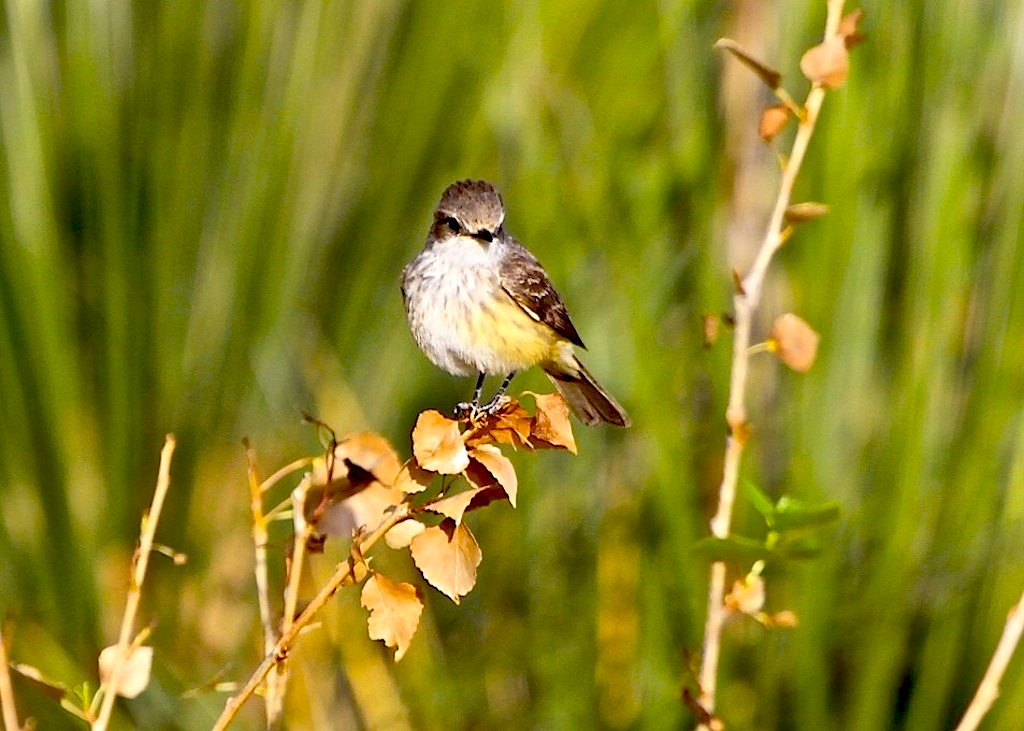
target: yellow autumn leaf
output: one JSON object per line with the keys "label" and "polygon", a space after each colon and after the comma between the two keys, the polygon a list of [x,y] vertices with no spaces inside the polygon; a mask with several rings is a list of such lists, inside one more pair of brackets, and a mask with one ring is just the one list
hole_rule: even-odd
{"label": "yellow autumn leaf", "polygon": [[469,457],[459,429],[458,422],[448,418],[433,409],[420,413],[412,434],[413,452],[418,464],[424,469],[443,474],[459,474],[469,465]]}
{"label": "yellow autumn leaf", "polygon": [[454,520],[447,518],[439,525],[428,528],[413,538],[410,548],[414,562],[426,580],[458,605],[461,597],[469,593],[475,584],[477,568],[482,559],[482,554],[475,538],[465,523],[456,524]]}
{"label": "yellow autumn leaf", "polygon": [[410,583],[392,581],[382,574],[374,573],[364,582],[360,601],[362,606],[369,610],[368,631],[371,639],[383,641],[386,646],[396,648],[395,661],[400,661],[408,649],[418,626],[423,607],[416,587]]}

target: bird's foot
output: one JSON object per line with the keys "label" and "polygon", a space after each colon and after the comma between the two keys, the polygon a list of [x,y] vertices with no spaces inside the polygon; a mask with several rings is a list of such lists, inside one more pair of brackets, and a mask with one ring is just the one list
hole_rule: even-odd
{"label": "bird's foot", "polygon": [[482,418],[485,414],[485,408],[474,402],[461,402],[456,405],[454,412],[456,419],[469,421],[470,423],[474,423]]}
{"label": "bird's foot", "polygon": [[474,424],[499,411],[512,400],[507,396],[499,395],[494,397],[491,401],[484,405],[474,402],[461,402],[456,405],[455,410],[455,415],[458,420],[466,420]]}
{"label": "bird's foot", "polygon": [[502,394],[498,394],[487,404],[480,408],[486,415],[491,415],[498,412],[510,402],[511,398]]}

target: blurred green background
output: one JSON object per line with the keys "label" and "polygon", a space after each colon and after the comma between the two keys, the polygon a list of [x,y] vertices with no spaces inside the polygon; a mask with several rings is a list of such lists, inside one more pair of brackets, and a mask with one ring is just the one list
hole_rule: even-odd
{"label": "blurred green background", "polygon": [[[678,728],[693,722],[679,697],[700,648],[708,566],[690,547],[706,533],[720,477],[730,340],[703,347],[700,316],[729,310],[732,269],[745,270],[764,227],[778,172],[775,151],[756,140],[757,108],[770,100],[749,73],[710,48],[728,34],[780,69],[793,96],[805,95],[797,60],[822,34],[825,2],[317,2],[5,2],[0,34],[0,608],[10,616],[11,656],[69,685],[95,681],[95,655],[115,639],[140,515],[151,498],[163,433],[179,436],[173,485],[157,539],[190,555],[184,568],[154,558],[141,611],[156,647],[155,682],[141,698],[119,705],[118,728],[208,728],[227,697],[204,686],[247,677],[260,655],[242,436],[253,439],[264,474],[319,447],[302,409],[345,431],[377,429],[405,455],[416,411],[464,400],[473,384],[441,374],[415,348],[403,319],[397,276],[424,240],[433,206],[446,184],[466,176],[490,178],[504,191],[510,229],[543,260],[588,344],[587,364],[633,414],[630,431],[577,429],[581,456],[519,454],[520,508],[494,507],[469,518],[485,553],[476,590],[457,608],[431,589],[419,635],[399,666],[367,634],[356,591],[341,592],[321,626],[293,653],[289,728]],[[740,617],[725,630],[719,710],[731,729],[950,729],[972,696],[1024,577],[1024,300],[1015,288],[1024,280],[1024,7],[1021,3],[912,0],[869,7],[848,85],[829,96],[795,197],[831,204],[828,218],[802,227],[771,269],[759,333],[782,311],[797,311],[823,335],[818,364],[800,377],[767,356],[755,357],[749,398],[754,436],[741,475],[771,494],[841,502],[844,514],[818,559],[768,568],[768,610],[794,609],[801,626],[770,632]],[[985,728],[1024,729],[1024,660],[1016,659]],[[79,726],[40,691],[16,680],[20,711],[48,729]],[[735,529],[761,537],[755,511],[740,502]],[[261,727],[261,701],[252,700],[236,727]],[[272,536],[277,581],[287,544],[283,525]],[[548,390],[544,377],[531,373],[512,387]],[[312,565],[322,582],[343,547]],[[407,558],[383,561],[395,575],[412,576]]]}

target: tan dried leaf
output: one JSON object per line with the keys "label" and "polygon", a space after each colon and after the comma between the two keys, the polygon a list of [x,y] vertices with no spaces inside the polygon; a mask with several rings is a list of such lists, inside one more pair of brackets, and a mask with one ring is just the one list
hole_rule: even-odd
{"label": "tan dried leaf", "polygon": [[414,537],[425,530],[425,526],[418,520],[414,519],[408,519],[402,521],[390,529],[385,535],[385,541],[390,548],[395,549],[400,549],[409,546]]}
{"label": "tan dried leaf", "polygon": [[782,104],[776,104],[764,108],[761,114],[758,133],[761,139],[765,142],[769,142],[785,128],[790,116],[790,111],[786,105]]}
{"label": "tan dried leaf", "polygon": [[[117,688],[108,688],[120,696],[130,699],[137,697],[145,690],[149,683],[154,651],[151,646],[140,646],[130,649],[129,653],[117,674]],[[104,684],[110,684],[112,674],[120,651],[117,645],[105,647],[101,652],[98,660],[100,681]]]}
{"label": "tan dried leaf", "polygon": [[465,441],[468,447],[473,447],[482,444],[503,443],[517,447],[524,446],[528,441],[532,422],[532,418],[518,400],[509,398],[494,412],[484,417],[467,433]]}
{"label": "tan dried leaf", "polygon": [[812,201],[808,201],[790,205],[785,211],[784,218],[787,223],[796,224],[812,221],[827,215],[830,209],[828,205]]}
{"label": "tan dried leaf", "polygon": [[773,324],[770,339],[776,356],[788,367],[799,372],[806,372],[811,368],[815,360],[820,337],[804,320],[792,313],[787,313],[778,317]]}
{"label": "tan dried leaf", "polygon": [[502,454],[500,450],[494,445],[480,445],[472,450],[470,457],[481,464],[495,479],[504,490],[513,508],[516,506],[518,481],[515,470],[510,460]]}
{"label": "tan dried leaf", "polygon": [[756,617],[762,610],[765,600],[765,587],[763,578],[759,576],[749,576],[742,580],[734,582],[733,589],[724,599],[725,606],[733,611]]}
{"label": "tan dried leaf", "polygon": [[338,443],[332,456],[315,458],[311,471],[306,473],[291,495],[295,533],[301,533],[308,524],[315,529],[319,538],[332,535],[349,536],[359,526],[375,526],[382,520],[385,510],[402,502],[403,494],[390,486],[397,478],[400,467],[397,455],[387,440],[375,433],[364,432],[351,435]]}
{"label": "tan dried leaf", "polygon": [[777,613],[769,615],[764,615],[762,622],[766,627],[792,628],[797,627],[799,623],[795,612],[788,610],[784,610]]}
{"label": "tan dried leaf", "polygon": [[507,501],[508,497],[504,490],[495,483],[487,487],[479,488],[474,495],[466,512],[479,509],[497,501]]}
{"label": "tan dried leaf", "polygon": [[469,465],[469,457],[459,429],[458,422],[448,418],[433,409],[420,413],[412,434],[413,453],[419,465],[424,469],[443,474],[459,474]]}
{"label": "tan dried leaf", "polygon": [[483,465],[476,461],[471,460],[469,467],[463,473],[470,485],[474,488],[481,488],[494,487],[500,491],[504,492],[494,477]]}
{"label": "tan dried leaf", "polygon": [[[377,508],[385,503],[396,504],[400,501],[400,494],[385,487],[395,480],[400,466],[397,455],[388,442],[378,434],[365,432],[354,434],[338,443],[331,458],[318,457],[292,494],[296,532],[301,532],[307,523],[315,527],[323,534],[351,534],[351,513],[358,513],[357,519],[369,524],[381,513]],[[365,491],[372,491],[371,495],[361,495]]]}
{"label": "tan dried leaf", "polygon": [[531,445],[544,448],[562,448],[576,455],[577,449],[572,430],[568,405],[563,397],[557,393],[548,394],[534,394],[536,402],[536,414],[534,418],[530,436]]}
{"label": "tan dried leaf", "polygon": [[849,57],[844,39],[839,36],[833,36],[806,51],[800,60],[800,67],[805,76],[811,81],[829,89],[836,89],[845,82],[849,68]]}
{"label": "tan dried leaf", "polygon": [[714,48],[728,51],[742,63],[755,73],[770,89],[775,90],[780,86],[782,74],[769,67],[752,56],[735,41],[727,38],[721,38],[714,44]]}
{"label": "tan dried leaf", "polygon": [[423,507],[433,512],[454,520],[456,524],[460,524],[464,513],[469,507],[475,497],[487,488],[473,488],[428,503]]}
{"label": "tan dried leaf", "polygon": [[461,597],[469,593],[475,584],[477,567],[482,559],[482,554],[475,538],[465,523],[457,524],[448,517],[440,525],[428,528],[412,540],[411,551],[414,562],[426,580],[458,605]]}
{"label": "tan dried leaf", "polygon": [[863,41],[863,35],[859,33],[858,26],[864,15],[864,10],[859,8],[850,12],[841,19],[837,32],[838,35],[843,38],[846,48],[849,49]]}
{"label": "tan dried leaf", "polygon": [[421,492],[427,488],[436,474],[421,468],[414,458],[407,461],[403,464],[396,477],[393,486],[399,490],[406,494],[413,494]]}
{"label": "tan dried leaf", "polygon": [[734,288],[736,292],[741,295],[745,295],[746,293],[743,282],[742,278],[738,271],[734,270],[733,269],[732,273]]}
{"label": "tan dried leaf", "polygon": [[374,573],[365,581],[361,594],[361,605],[369,610],[368,631],[371,639],[383,641],[386,646],[396,648],[395,661],[400,661],[408,649],[417,628],[423,608],[423,604],[414,585],[403,582],[396,582],[379,573]]}
{"label": "tan dried leaf", "polygon": [[358,478],[352,474],[354,466],[386,485],[393,484],[401,466],[397,453],[385,438],[373,432],[360,432],[348,436],[336,446],[335,455],[338,462],[345,463],[349,470],[349,477],[354,483]]}
{"label": "tan dried leaf", "polygon": [[346,538],[361,527],[374,528],[381,523],[389,509],[400,504],[404,497],[402,491],[374,482],[367,488],[341,501],[332,500],[322,504],[310,506],[307,501],[307,512],[311,506],[317,517],[313,522],[318,533],[325,536],[338,536]]}

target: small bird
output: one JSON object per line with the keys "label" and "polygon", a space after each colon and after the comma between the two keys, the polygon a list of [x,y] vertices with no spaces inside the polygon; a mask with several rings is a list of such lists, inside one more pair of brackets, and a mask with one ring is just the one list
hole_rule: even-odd
{"label": "small bird", "polygon": [[[631,419],[613,397],[599,385],[575,354],[574,346],[585,347],[561,299],[538,260],[504,228],[505,211],[501,196],[491,184],[480,180],[463,180],[450,185],[444,192],[434,213],[434,220],[423,249],[403,271],[401,287],[409,324],[416,343],[434,364],[453,375],[478,375],[472,402],[459,404],[458,411],[476,417],[497,409],[515,373],[539,364],[581,421],[592,426],[603,422],[626,428]],[[486,375],[504,375],[504,381],[490,402],[480,407],[481,393]]]}

